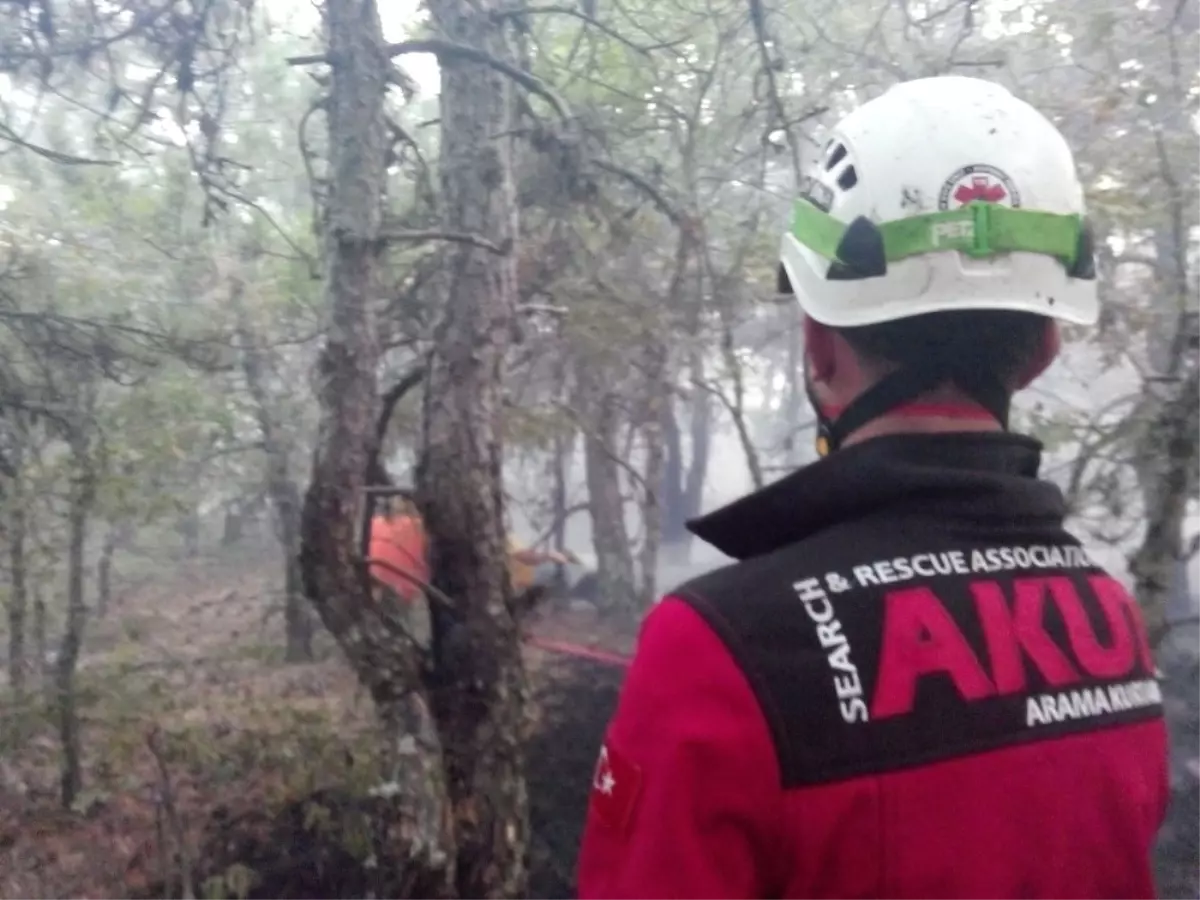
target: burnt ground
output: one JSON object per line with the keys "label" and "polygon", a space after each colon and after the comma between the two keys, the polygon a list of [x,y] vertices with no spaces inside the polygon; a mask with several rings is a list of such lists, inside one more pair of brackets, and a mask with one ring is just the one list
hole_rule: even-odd
{"label": "burnt ground", "polygon": [[528,772],[532,830],[535,837],[531,853],[531,895],[542,899],[574,896],[574,869],[596,757],[608,721],[615,708],[623,671],[606,665],[584,660],[571,660],[563,663],[563,675],[541,700],[546,710],[543,726],[534,732],[528,747]]}
{"label": "burnt ground", "polygon": [[[215,811],[200,843],[202,863],[196,880],[224,876],[226,889],[240,866],[255,875],[245,895],[251,898],[436,897],[436,887],[411,876],[402,861],[393,859],[386,823],[397,818],[389,800],[336,789],[323,789],[285,805],[281,812],[251,811],[234,817],[224,807]],[[596,753],[619,690],[621,670],[593,662],[567,660],[560,674],[540,692],[542,723],[528,742],[527,772],[533,840],[530,847],[530,898],[561,898],[575,895],[574,871]],[[182,896],[180,884],[155,882],[137,897]],[[346,841],[347,834],[355,834],[354,847]]]}

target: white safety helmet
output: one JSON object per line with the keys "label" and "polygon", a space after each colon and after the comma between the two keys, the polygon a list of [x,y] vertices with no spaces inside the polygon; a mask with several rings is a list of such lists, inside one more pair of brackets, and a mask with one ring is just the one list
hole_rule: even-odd
{"label": "white safety helmet", "polygon": [[781,242],[780,292],[795,293],[806,315],[830,327],[856,327],[949,310],[1005,310],[1029,312],[1087,326],[1099,318],[1091,236],[1084,221],[1084,198],[1070,149],[1057,128],[1043,115],[999,85],[971,77],[945,76],[919,79],[897,85],[844,118],[806,180],[789,231]]}

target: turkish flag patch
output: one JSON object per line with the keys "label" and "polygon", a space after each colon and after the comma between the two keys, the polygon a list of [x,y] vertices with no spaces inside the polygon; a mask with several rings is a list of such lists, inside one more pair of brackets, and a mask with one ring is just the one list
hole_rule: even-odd
{"label": "turkish flag patch", "polygon": [[640,793],[642,784],[642,770],[608,742],[602,745],[594,772],[590,797],[590,804],[600,822],[612,830],[623,831],[627,827]]}

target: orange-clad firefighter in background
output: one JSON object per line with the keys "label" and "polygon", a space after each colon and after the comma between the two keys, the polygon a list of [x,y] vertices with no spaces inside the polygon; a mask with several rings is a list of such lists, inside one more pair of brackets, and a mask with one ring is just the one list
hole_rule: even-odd
{"label": "orange-clad firefighter in background", "polygon": [[[416,599],[430,579],[427,550],[428,544],[422,521],[412,505],[404,501],[394,512],[373,517],[370,530],[368,556],[371,561],[369,570],[378,585],[389,590],[406,606]],[[520,596],[534,584],[538,566],[548,563],[563,565],[579,563],[573,554],[518,547],[510,536],[508,540],[508,566],[514,592]]]}

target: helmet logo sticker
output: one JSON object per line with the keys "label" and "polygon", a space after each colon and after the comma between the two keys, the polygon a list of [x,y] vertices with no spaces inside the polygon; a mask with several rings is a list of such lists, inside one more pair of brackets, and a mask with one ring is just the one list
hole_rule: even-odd
{"label": "helmet logo sticker", "polygon": [[1020,193],[1010,177],[998,168],[982,164],[964,166],[955,172],[943,185],[939,194],[938,208],[944,210],[960,207],[976,201],[1002,204],[1014,207],[1020,207]]}

